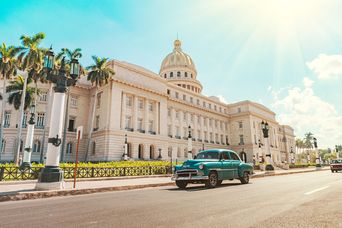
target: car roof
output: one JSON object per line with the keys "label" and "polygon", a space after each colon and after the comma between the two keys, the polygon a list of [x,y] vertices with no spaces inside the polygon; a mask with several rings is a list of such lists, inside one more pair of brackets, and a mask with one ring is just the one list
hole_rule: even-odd
{"label": "car roof", "polygon": [[203,152],[232,152],[237,153],[235,151],[228,149],[206,149],[208,150],[200,151],[200,153]]}

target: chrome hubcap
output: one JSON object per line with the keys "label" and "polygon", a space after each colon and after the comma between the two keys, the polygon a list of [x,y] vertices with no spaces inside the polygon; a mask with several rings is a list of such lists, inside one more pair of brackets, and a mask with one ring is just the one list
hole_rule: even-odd
{"label": "chrome hubcap", "polygon": [[217,181],[215,175],[211,175],[210,178],[210,182],[212,185],[216,185]]}

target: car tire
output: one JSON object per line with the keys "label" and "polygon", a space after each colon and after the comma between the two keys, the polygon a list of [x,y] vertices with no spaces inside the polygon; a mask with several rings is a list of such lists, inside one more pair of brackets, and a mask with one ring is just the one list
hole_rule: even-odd
{"label": "car tire", "polygon": [[334,170],[331,170],[332,173],[334,173]]}
{"label": "car tire", "polygon": [[243,184],[248,184],[249,182],[249,173],[248,172],[244,172],[242,177],[239,178],[242,185]]}
{"label": "car tire", "polygon": [[206,187],[209,188],[214,188],[218,185],[219,179],[218,181],[218,176],[216,172],[213,171],[209,173],[208,178],[209,178],[208,180],[205,184]]}
{"label": "car tire", "polygon": [[176,184],[178,188],[182,189],[186,189],[186,187],[188,183],[187,181],[176,181]]}

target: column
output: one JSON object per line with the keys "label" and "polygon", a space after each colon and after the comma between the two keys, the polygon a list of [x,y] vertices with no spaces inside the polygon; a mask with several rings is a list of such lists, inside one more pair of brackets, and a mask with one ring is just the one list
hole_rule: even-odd
{"label": "column", "polygon": [[176,134],[175,129],[175,110],[174,108],[170,108],[171,110],[171,130],[173,139],[175,136],[175,132]]}
{"label": "column", "polygon": [[187,119],[185,118],[186,112],[182,111],[179,111],[179,117],[180,115],[179,121],[180,131],[180,135],[182,138],[186,135],[186,131],[184,134],[184,121]]}
{"label": "column", "polygon": [[[159,120],[160,110],[159,112],[160,107],[159,102],[155,102],[155,130],[156,134],[160,134],[159,127]],[[158,153],[159,155],[159,150]]]}

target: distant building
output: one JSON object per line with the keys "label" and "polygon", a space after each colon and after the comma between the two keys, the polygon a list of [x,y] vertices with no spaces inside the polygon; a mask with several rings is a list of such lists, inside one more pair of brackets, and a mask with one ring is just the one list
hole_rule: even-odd
{"label": "distant building", "polygon": [[[249,163],[261,156],[265,156],[266,146],[259,148],[259,141],[264,144],[261,128],[261,120],[267,121],[270,126],[270,143],[272,158],[275,163],[288,161],[290,149],[295,147],[293,128],[287,126],[279,125],[275,118],[275,113],[263,105],[249,101],[245,101],[229,104],[224,103],[216,97],[208,97],[201,94],[203,86],[197,79],[197,73],[195,65],[191,57],[182,51],[180,40],[175,40],[173,50],[162,62],[159,74],[133,64],[115,60],[109,62],[115,73],[109,84],[102,87],[95,98],[95,88],[83,77],[70,91],[66,142],[64,146],[64,161],[73,161],[75,158],[76,126],[84,126],[84,134],[80,147],[80,160],[84,159],[88,140],[87,136],[90,127],[94,130],[91,140],[91,147],[88,155],[89,161],[109,161],[122,159],[125,137],[127,133],[128,145],[128,156],[132,159],[156,159],[161,151],[162,158],[183,160],[187,159],[187,148],[188,129],[190,125],[193,142],[193,155],[204,149],[219,148],[230,148],[241,154]],[[51,84],[39,84],[42,93],[38,101],[32,160],[38,162],[41,150],[46,153],[47,145],[49,114],[51,106]],[[18,112],[7,104],[6,106],[4,138],[5,146],[1,154],[1,160],[6,161],[13,160],[16,141],[16,135],[18,123]],[[92,127],[90,122],[94,99],[97,99],[96,112]],[[23,123],[23,141],[25,139],[28,114],[26,114]],[[46,129],[43,148],[43,136],[44,128]]]}

